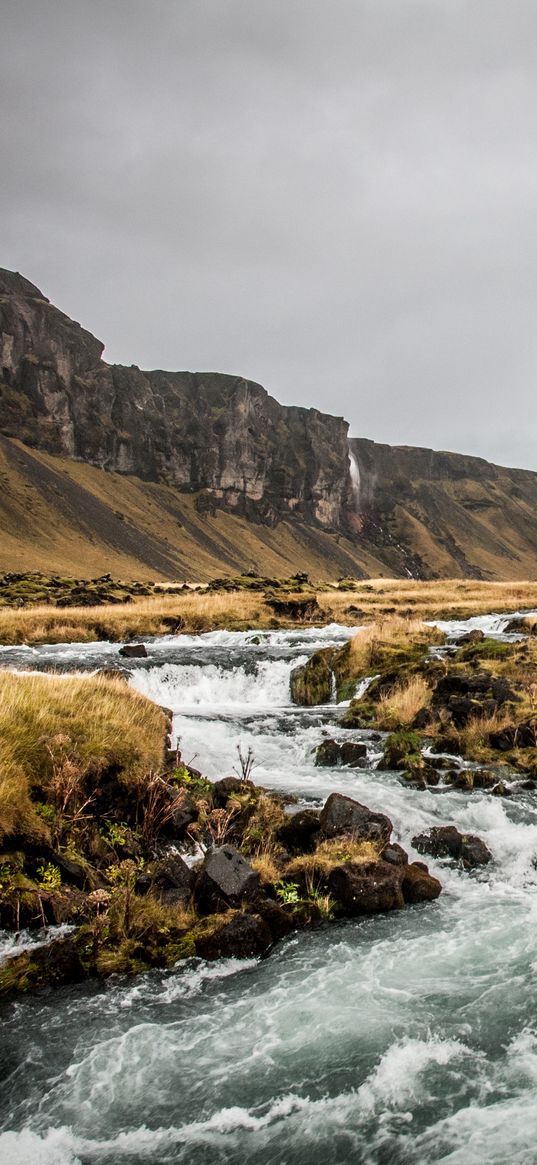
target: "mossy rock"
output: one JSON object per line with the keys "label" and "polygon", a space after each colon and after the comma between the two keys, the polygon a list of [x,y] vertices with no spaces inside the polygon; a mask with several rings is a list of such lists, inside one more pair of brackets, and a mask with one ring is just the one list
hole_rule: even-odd
{"label": "mossy rock", "polygon": [[0,967],[0,996],[23,992],[40,988],[61,986],[66,984],[79,982],[86,978],[86,972],[78,948],[76,936],[69,935],[55,940],[46,945],[24,951],[7,959]]}
{"label": "mossy rock", "polygon": [[377,706],[373,701],[366,699],[352,700],[350,705],[346,710],[340,722],[342,727],[349,728],[369,728],[376,722],[377,714]]}
{"label": "mossy rock", "polygon": [[314,706],[329,703],[332,697],[334,678],[330,664],[331,658],[325,651],[315,653],[305,664],[296,668],[291,672],[290,683],[291,698],[294,704],[304,706]]}
{"label": "mossy rock", "polygon": [[481,660],[500,660],[509,658],[516,654],[519,644],[503,643],[497,640],[490,638],[486,638],[481,641],[470,644],[460,649],[456,657],[463,662],[469,662]]}
{"label": "mossy rock", "polygon": [[400,730],[390,734],[386,740],[384,747],[384,758],[379,767],[388,770],[407,770],[413,773],[424,767],[424,761],[421,752],[421,737],[417,732],[410,730]]}

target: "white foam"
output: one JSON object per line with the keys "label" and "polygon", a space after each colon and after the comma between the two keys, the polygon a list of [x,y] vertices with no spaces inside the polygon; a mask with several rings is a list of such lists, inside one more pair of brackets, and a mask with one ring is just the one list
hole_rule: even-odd
{"label": "white foam", "polygon": [[284,708],[290,704],[289,682],[291,670],[307,657],[290,660],[271,660],[263,659],[239,666],[228,668],[215,664],[168,664],[134,671],[130,679],[131,686],[159,704],[180,712],[223,709],[246,710],[253,708]]}

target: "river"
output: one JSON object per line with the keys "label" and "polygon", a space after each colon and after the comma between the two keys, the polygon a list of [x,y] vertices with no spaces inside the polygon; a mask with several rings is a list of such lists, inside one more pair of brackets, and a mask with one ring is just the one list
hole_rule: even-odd
{"label": "river", "polygon": [[[537,868],[537,799],[530,791],[508,798],[450,790],[440,794],[403,787],[396,774],[365,770],[315,768],[312,751],[341,715],[336,706],[297,710],[289,701],[289,671],[319,646],[344,642],[351,630],[333,626],[319,630],[165,637],[148,643],[149,659],[128,661],[133,686],[174,711],[174,726],[185,759],[213,778],[228,775],[237,763],[237,745],[254,750],[256,783],[293,792],[314,805],[337,789],[390,816],[398,839],[412,852],[411,836],[425,828],[449,822],[480,835],[494,854],[494,863],[479,873],[465,873],[442,861],[428,863],[445,888],[437,902],[381,916],[328,925],[283,941],[267,959],[206,964],[194,959],[170,971],[79,985],[4,1005],[0,1059],[0,1165],[251,1165],[495,1165],[537,1163]],[[0,650],[0,666],[86,670],[118,664],[117,645],[99,644]],[[469,622],[500,635],[505,621],[493,617]],[[349,730],[350,740],[369,736]]]}

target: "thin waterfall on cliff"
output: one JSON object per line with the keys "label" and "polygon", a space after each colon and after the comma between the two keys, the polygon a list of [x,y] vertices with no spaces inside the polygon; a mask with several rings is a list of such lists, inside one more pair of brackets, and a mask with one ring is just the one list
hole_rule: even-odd
{"label": "thin waterfall on cliff", "polygon": [[357,460],[353,451],[349,448],[350,475],[355,506],[356,510],[359,510],[360,506],[360,472]]}

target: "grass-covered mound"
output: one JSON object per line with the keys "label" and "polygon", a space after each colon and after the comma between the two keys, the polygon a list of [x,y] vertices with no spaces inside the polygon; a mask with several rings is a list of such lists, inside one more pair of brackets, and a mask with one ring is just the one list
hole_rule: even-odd
{"label": "grass-covered mound", "polygon": [[125,800],[138,798],[150,773],[162,768],[167,720],[161,709],[128,687],[122,680],[104,677],[85,677],[41,676],[0,672],[0,843],[15,835],[23,841],[55,837],[60,843],[73,822],[84,817],[81,806],[88,799],[89,807],[103,785],[114,780],[123,788]]}
{"label": "grass-covered mound", "polygon": [[[518,773],[534,781],[537,776],[537,639],[534,634],[534,619],[519,618],[514,629],[527,636],[518,642],[501,642],[475,631],[448,645],[445,652],[434,651],[445,642],[445,635],[419,622],[395,618],[369,626],[355,636],[345,647],[318,652],[292,674],[292,692],[296,703],[316,703],[323,682],[322,702],[328,700],[336,682],[339,699],[350,696],[363,679],[370,679],[367,689],[353,698],[339,721],[344,728],[371,729],[389,733],[380,767],[408,771],[425,782],[427,766],[421,753],[424,747],[486,765],[513,769],[513,779]],[[506,790],[497,772],[477,776],[475,786]],[[461,787],[473,787],[472,772],[450,774]],[[325,757],[326,742],[319,751],[317,763],[330,764],[330,756]],[[339,756],[341,745],[331,740],[334,754]]]}

